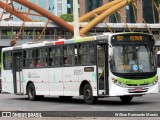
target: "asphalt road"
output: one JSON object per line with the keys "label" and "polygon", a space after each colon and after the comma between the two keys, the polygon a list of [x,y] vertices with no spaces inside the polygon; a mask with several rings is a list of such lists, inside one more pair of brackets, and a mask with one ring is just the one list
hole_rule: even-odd
{"label": "asphalt road", "polygon": [[[103,120],[105,116],[103,115],[110,113],[109,115],[111,114],[115,114],[116,112],[121,113],[127,113],[125,112],[133,113],[137,111],[145,111],[149,112],[153,111],[157,111],[157,114],[160,114],[160,94],[151,94],[140,97],[137,97],[133,98],[132,102],[128,104],[123,104],[118,97],[112,97],[99,99],[98,103],[94,105],[86,105],[82,97],[75,97],[69,101],[65,101],[61,100],[57,97],[53,97],[45,96],[45,99],[42,101],[29,101],[27,97],[28,96],[19,96],[11,94],[7,94],[3,93],[1,94],[0,95],[0,111],[14,111],[18,112],[25,111],[40,111],[38,112],[45,111],[50,111],[46,114],[44,115],[59,117],[56,119],[60,119],[62,117],[66,117],[63,119],[67,120],[78,119],[82,119],[81,115],[82,117],[88,117],[83,119],[89,120],[92,119],[96,119],[98,118]],[[160,119],[160,115],[159,117],[154,117],[155,120],[156,120]],[[117,118],[110,117],[108,118],[112,120],[116,119]],[[123,116],[127,119],[129,120],[132,119],[132,118]],[[120,118],[117,119],[121,120],[123,118],[122,114]],[[73,118],[68,118],[67,114],[71,115],[68,117],[72,117]],[[138,116],[137,120],[141,119],[142,117],[139,117]],[[79,115],[80,116],[76,116],[77,113],[82,113],[77,115]],[[147,118],[143,117],[147,120],[149,119],[147,116]],[[46,119],[50,119],[48,118],[43,118],[43,120]],[[110,112],[113,111],[114,113]],[[78,111],[79,111],[81,112],[77,112]]]}
{"label": "asphalt road", "polygon": [[82,97],[73,97],[73,99],[67,101],[61,100],[60,101],[59,97],[53,97],[45,96],[44,100],[42,101],[29,101],[26,95],[22,96],[10,94],[6,94],[2,93],[0,95],[0,111],[11,111],[9,110],[15,111],[13,110],[20,111],[64,111],[145,111],[143,110],[148,111],[146,110],[153,111],[160,111],[160,93],[158,94],[153,94],[145,95],[141,97],[134,97],[131,103],[127,104],[123,104],[118,97],[113,97],[103,98],[99,99],[98,103],[94,105],[88,105],[84,102]]}

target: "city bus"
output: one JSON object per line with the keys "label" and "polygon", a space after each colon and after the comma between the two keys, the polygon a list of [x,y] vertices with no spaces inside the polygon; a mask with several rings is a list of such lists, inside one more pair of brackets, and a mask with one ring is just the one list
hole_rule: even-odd
{"label": "city bus", "polygon": [[136,96],[140,96],[151,93],[158,93],[158,81],[156,65],[155,48],[155,42],[154,38],[151,34],[134,32],[123,32],[121,33],[105,33],[101,35],[86,37],[75,39],[68,39],[66,40],[62,39],[55,41],[49,41],[31,42],[18,46],[11,47],[7,47],[2,49],[2,90],[6,92],[12,93],[18,95],[28,95],[28,99],[32,101],[44,99],[44,96],[58,96],[64,99],[70,99],[73,97],[82,95],[85,103],[90,104],[96,103],[98,98],[111,97],[119,97],[123,103],[128,103]]}

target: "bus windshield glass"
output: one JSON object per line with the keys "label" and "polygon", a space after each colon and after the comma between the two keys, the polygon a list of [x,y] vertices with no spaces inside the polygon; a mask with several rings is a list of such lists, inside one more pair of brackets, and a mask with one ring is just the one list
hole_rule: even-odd
{"label": "bus windshield glass", "polygon": [[113,49],[113,55],[111,61],[111,71],[117,73],[143,73],[154,72],[156,71],[154,51],[154,47],[152,46],[143,46],[145,45],[139,46],[141,45],[133,46],[128,46],[122,45],[124,46],[114,46]]}

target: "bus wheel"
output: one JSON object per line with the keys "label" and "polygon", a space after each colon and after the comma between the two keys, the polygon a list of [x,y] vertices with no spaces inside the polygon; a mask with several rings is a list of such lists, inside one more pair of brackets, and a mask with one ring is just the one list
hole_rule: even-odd
{"label": "bus wheel", "polygon": [[85,103],[89,104],[93,104],[97,102],[98,98],[93,96],[92,89],[90,85],[91,84],[86,84],[83,89],[83,95]]}
{"label": "bus wheel", "polygon": [[130,103],[133,97],[131,96],[120,96],[121,101],[124,103]]}
{"label": "bus wheel", "polygon": [[30,101],[35,101],[36,99],[36,93],[34,85],[31,83],[30,83],[27,88],[28,97]]}

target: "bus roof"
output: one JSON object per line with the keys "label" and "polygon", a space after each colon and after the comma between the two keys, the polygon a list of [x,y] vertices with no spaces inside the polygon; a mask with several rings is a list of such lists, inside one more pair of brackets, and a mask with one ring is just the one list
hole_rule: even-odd
{"label": "bus roof", "polygon": [[45,41],[29,42],[27,43],[19,46],[7,47],[2,49],[2,51],[7,51],[21,49],[30,48],[34,48],[43,46],[56,45],[68,44],[75,43],[83,42],[92,41],[103,39],[104,41],[107,37],[107,40],[109,40],[108,38],[113,35],[124,34],[145,34],[147,33],[133,32],[128,32],[116,33],[112,33],[106,32],[108,33],[104,33],[101,35],[86,37],[79,38],[75,39],[59,39],[56,41]]}
{"label": "bus roof", "polygon": [[19,49],[28,48],[34,48],[42,46],[56,45],[67,44],[75,43],[84,42],[98,40],[101,38],[102,40],[103,36],[105,38],[108,36],[106,35],[100,35],[98,36],[84,37],[83,38],[73,39],[59,39],[56,41],[44,41],[30,42],[27,43],[19,46],[7,47],[3,48],[2,51],[7,51]]}

